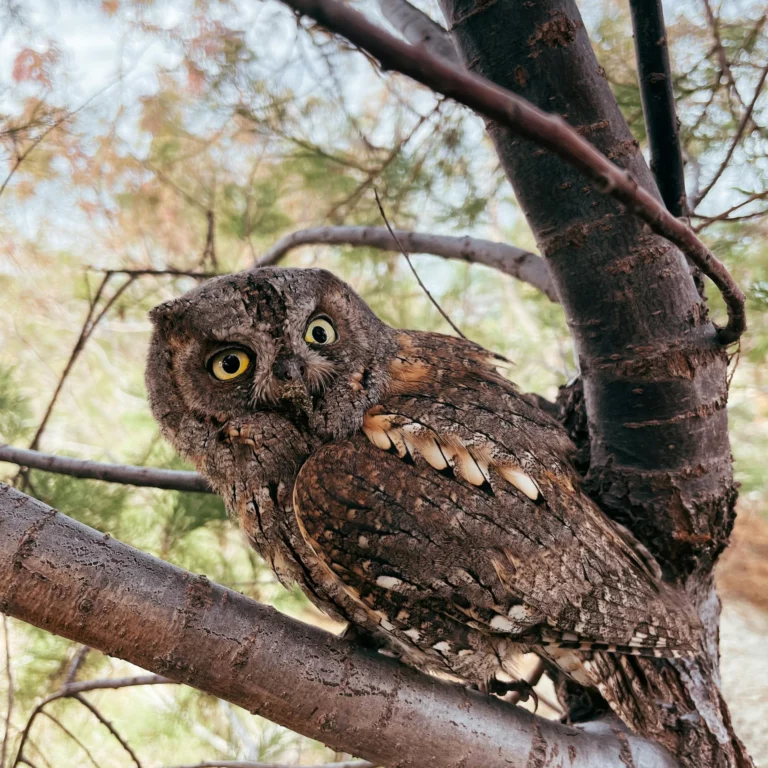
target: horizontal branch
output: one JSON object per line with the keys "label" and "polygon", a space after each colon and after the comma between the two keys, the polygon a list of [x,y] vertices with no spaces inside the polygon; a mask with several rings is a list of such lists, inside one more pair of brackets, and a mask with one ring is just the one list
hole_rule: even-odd
{"label": "horizontal branch", "polygon": [[685,222],[674,217],[654,194],[639,185],[631,175],[614,164],[572,128],[558,115],[545,113],[522,98],[482,77],[454,67],[443,59],[431,55],[423,48],[409,45],[373,24],[350,6],[337,0],[281,0],[298,13],[309,17],[330,31],[341,35],[351,43],[378,60],[383,68],[397,71],[462,104],[518,135],[544,147],[572,165],[598,184],[601,191],[612,196],[647,223],[653,231],[676,245],[721,290],[728,312],[728,325],[718,330],[719,341],[724,344],[735,342],[746,329],[745,296],[725,267],[706,247]]}
{"label": "horizontal branch", "polygon": [[108,463],[61,457],[32,450],[19,448],[0,444],[0,462],[6,462],[29,468],[87,479],[93,479],[129,485],[192,492],[212,492],[206,480],[196,472],[174,470]]}
{"label": "horizontal branch", "polygon": [[525,250],[501,243],[467,236],[461,237],[423,233],[401,230],[394,230],[396,241],[385,227],[363,226],[328,226],[298,230],[282,238],[256,262],[258,266],[273,265],[283,258],[287,252],[300,246],[313,244],[348,245],[400,252],[398,241],[407,252],[428,254],[488,266],[529,284],[541,291],[553,302],[558,301],[546,264],[540,256]]}
{"label": "horizontal branch", "polygon": [[618,768],[628,764],[672,768],[673,760],[659,746],[611,728],[597,734],[543,719],[494,698],[422,674],[319,629],[288,618],[241,595],[132,548],[67,517],[11,487],[0,484],[0,610],[6,614],[229,701],[303,735],[384,766],[414,765],[426,768],[518,768],[559,764],[567,754],[569,768]]}

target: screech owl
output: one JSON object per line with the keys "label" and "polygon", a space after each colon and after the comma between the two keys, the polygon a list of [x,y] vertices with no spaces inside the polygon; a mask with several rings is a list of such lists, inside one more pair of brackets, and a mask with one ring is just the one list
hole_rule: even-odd
{"label": "screech owl", "polygon": [[536,650],[582,684],[597,685],[621,717],[633,725],[627,697],[604,679],[606,671],[635,656],[679,656],[698,648],[698,618],[684,599],[661,581],[653,560],[626,530],[612,523],[582,490],[569,458],[574,448],[560,425],[528,400],[496,369],[494,355],[468,341],[433,333],[396,330],[381,322],[353,290],[324,270],[265,268],[217,278],[151,311],[154,330],[146,373],[150,404],[165,437],[206,476],[256,548],[285,584],[297,582],[316,606],[396,651],[406,664],[483,685],[504,671],[510,675],[521,650]]}

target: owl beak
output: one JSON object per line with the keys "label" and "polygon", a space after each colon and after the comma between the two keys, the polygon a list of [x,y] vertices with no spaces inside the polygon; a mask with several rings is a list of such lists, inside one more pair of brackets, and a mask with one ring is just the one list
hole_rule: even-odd
{"label": "owl beak", "polygon": [[277,358],[273,366],[273,374],[278,384],[278,398],[298,413],[302,413],[308,417],[312,415],[313,403],[305,381],[304,376],[306,370],[304,362],[292,355]]}

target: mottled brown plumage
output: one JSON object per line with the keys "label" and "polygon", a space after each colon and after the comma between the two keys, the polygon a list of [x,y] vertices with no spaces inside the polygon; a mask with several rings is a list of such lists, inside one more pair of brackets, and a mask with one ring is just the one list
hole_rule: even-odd
{"label": "mottled brown plumage", "polygon": [[638,713],[598,673],[610,656],[676,656],[697,650],[698,621],[685,600],[660,581],[656,562],[628,532],[612,523],[583,492],[569,459],[573,448],[563,429],[496,371],[494,356],[471,342],[435,334],[395,330],[380,322],[350,288],[321,270],[263,269],[220,278],[152,311],[155,330],[146,377],[153,411],[170,441],[204,473],[283,583],[297,582],[314,603],[334,617],[348,621],[413,666],[483,685],[502,672],[513,674],[519,652],[534,648],[583,684],[596,684],[631,726]]}

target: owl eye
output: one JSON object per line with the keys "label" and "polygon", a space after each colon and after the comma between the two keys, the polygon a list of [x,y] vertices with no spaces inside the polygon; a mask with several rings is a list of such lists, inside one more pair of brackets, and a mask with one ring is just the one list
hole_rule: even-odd
{"label": "owl eye", "polygon": [[215,378],[221,381],[227,381],[238,377],[244,373],[249,367],[251,362],[251,358],[245,351],[238,349],[229,349],[218,353],[213,357],[209,365],[209,370]]}
{"label": "owl eye", "polygon": [[305,332],[304,339],[308,344],[317,345],[327,345],[337,341],[337,334],[335,329],[329,318],[325,317],[319,317],[314,319],[309,323]]}

